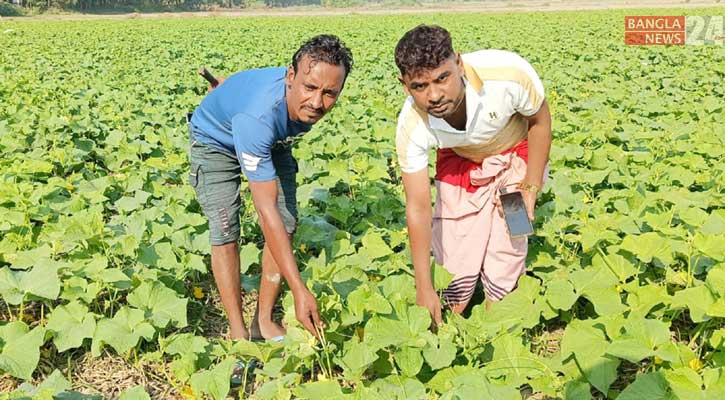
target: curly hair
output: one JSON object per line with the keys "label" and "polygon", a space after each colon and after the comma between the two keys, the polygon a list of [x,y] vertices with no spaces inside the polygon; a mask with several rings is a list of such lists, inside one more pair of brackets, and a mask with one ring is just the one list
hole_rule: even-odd
{"label": "curly hair", "polygon": [[413,75],[421,71],[438,67],[444,61],[454,54],[451,36],[447,30],[437,25],[419,25],[404,34],[397,44],[395,50],[395,61],[402,75]]}
{"label": "curly hair", "polygon": [[321,61],[332,65],[343,66],[345,70],[345,79],[351,71],[353,64],[353,58],[351,50],[345,46],[345,45],[337,36],[329,34],[322,34],[314,37],[305,42],[294,54],[292,58],[292,65],[295,72],[298,72],[298,64],[304,56],[309,56],[312,61]]}

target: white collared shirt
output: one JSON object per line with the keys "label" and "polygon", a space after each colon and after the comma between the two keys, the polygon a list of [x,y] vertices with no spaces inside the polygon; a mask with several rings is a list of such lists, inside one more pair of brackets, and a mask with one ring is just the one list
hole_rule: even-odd
{"label": "white collared shirt", "polygon": [[396,137],[396,149],[400,166],[403,172],[412,173],[428,167],[428,149],[433,148],[447,148],[485,143],[495,136],[508,122],[511,116],[517,112],[527,117],[537,113],[544,101],[544,87],[532,66],[523,58],[512,52],[500,50],[481,50],[476,52],[462,55],[463,62],[469,66],[465,80],[467,121],[465,131],[458,130],[452,127],[444,120],[428,114],[425,119],[413,107],[414,103],[412,97],[407,97],[399,116]]}

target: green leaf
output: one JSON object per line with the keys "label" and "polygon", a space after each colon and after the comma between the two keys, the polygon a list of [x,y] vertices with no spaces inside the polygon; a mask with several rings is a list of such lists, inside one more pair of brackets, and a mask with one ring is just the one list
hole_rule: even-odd
{"label": "green leaf", "polygon": [[339,384],[335,381],[322,381],[320,382],[315,382],[302,384],[293,390],[293,394],[301,399],[314,400],[328,400],[326,399],[334,400],[344,398]]}
{"label": "green leaf", "polygon": [[536,356],[529,351],[523,344],[520,336],[509,334],[499,336],[490,343],[493,348],[492,360],[486,366],[487,375],[492,378],[500,378],[507,386],[516,387],[526,382],[530,378],[541,376],[545,372],[545,368]]}
{"label": "green leaf", "polygon": [[29,272],[20,272],[20,288],[27,293],[40,297],[53,300],[58,297],[60,290],[60,281],[57,270],[57,266],[51,261],[36,264]]}
{"label": "green leaf", "polygon": [[22,273],[14,271],[7,267],[0,268],[0,295],[6,303],[13,305],[18,305],[23,301],[24,293],[20,286],[19,275]]}
{"label": "green leaf", "polygon": [[416,400],[426,398],[426,391],[424,385],[417,379],[408,378],[397,375],[391,375],[382,379],[378,379],[372,383],[371,388],[375,390],[380,398],[384,398],[406,400]]}
{"label": "green leaf", "polygon": [[364,342],[360,342],[354,338],[344,343],[343,356],[335,361],[343,368],[346,379],[357,381],[361,380],[364,372],[368,368],[376,361],[378,357],[374,350]]}
{"label": "green leaf", "polygon": [[448,271],[441,265],[434,262],[432,264],[431,271],[434,289],[437,290],[442,290],[447,288],[450,284],[454,278],[454,274],[452,274]]}
{"label": "green leaf", "polygon": [[609,388],[616,379],[619,360],[607,357],[605,353],[608,343],[603,332],[593,326],[595,322],[591,321],[574,320],[566,327],[561,344],[561,353],[563,358],[568,358],[572,353],[580,371],[591,385],[603,393],[608,393]]}
{"label": "green leaf", "polygon": [[248,243],[240,248],[240,273],[246,273],[250,266],[261,263],[261,259],[260,257],[262,252],[255,243]]}
{"label": "green leaf", "polygon": [[133,197],[125,196],[116,201],[115,206],[119,211],[127,213],[134,210],[141,208],[141,206],[145,204],[150,195],[151,194],[141,190],[137,190]]}
{"label": "green leaf", "polygon": [[706,283],[711,292],[720,296],[721,298],[725,296],[725,264],[720,264],[717,266],[712,268],[708,271],[706,279]]}
{"label": "green leaf", "polygon": [[672,298],[671,307],[674,308],[688,308],[690,311],[690,317],[693,322],[699,323],[710,319],[707,313],[708,308],[715,303],[715,299],[707,286],[701,285],[676,292]]}
{"label": "green leaf", "polygon": [[123,354],[137,345],[139,340],[144,337],[147,340],[151,340],[155,332],[154,328],[145,320],[143,311],[123,306],[115,315],[112,319],[104,318],[97,322],[96,329],[93,339],[92,352],[94,356],[100,355],[100,350],[103,344],[106,343],[115,349],[117,353]]}
{"label": "green leaf", "polygon": [[669,342],[670,332],[667,324],[657,320],[642,319],[642,320],[629,320],[626,327],[626,333],[612,342],[607,349],[607,353],[614,356],[625,359],[633,363],[638,363],[645,358],[653,356],[657,354],[663,359],[667,361],[673,361],[673,359],[655,351],[662,345]]}
{"label": "green leaf", "polygon": [[144,282],[131,293],[127,297],[128,303],[133,306],[145,311],[147,319],[151,321],[153,325],[159,328],[164,328],[170,325],[180,328],[187,326],[187,307],[188,299],[184,298],[179,298],[174,290],[170,289],[160,282]]}
{"label": "green leaf", "polygon": [[614,274],[620,282],[625,282],[631,277],[636,275],[639,271],[632,263],[630,260],[618,254],[612,253],[603,256],[600,254],[596,254],[592,260],[592,265],[597,266],[601,265],[603,267],[609,268]]}
{"label": "green leaf", "polygon": [[420,371],[424,360],[419,348],[405,346],[394,353],[395,362],[398,366],[404,376],[413,377]]}
{"label": "green leaf", "polygon": [[196,373],[191,377],[190,382],[192,388],[195,394],[208,394],[215,400],[221,400],[225,399],[230,389],[230,378],[234,367],[235,359],[231,358],[227,358],[215,366],[210,370],[201,371]]}
{"label": "green leaf", "polygon": [[564,396],[564,400],[592,400],[591,389],[590,385],[586,382],[578,381],[569,381],[565,386]]}
{"label": "green leaf", "polygon": [[423,355],[425,360],[431,368],[433,370],[437,370],[451,365],[457,354],[457,348],[450,337],[444,336],[437,336],[437,343],[428,343],[426,347],[423,350]]}
{"label": "green leaf", "polygon": [[700,233],[697,233],[693,241],[693,247],[703,254],[716,260],[721,261],[725,260],[725,256],[722,245],[725,241],[725,233],[708,235],[704,235]]}
{"label": "green leaf", "polygon": [[711,399],[707,396],[706,396],[702,388],[703,383],[701,377],[696,372],[689,368],[682,368],[672,371],[669,370],[663,371],[668,384],[674,395],[674,399],[701,400]]}
{"label": "green leaf", "polygon": [[363,284],[349,294],[347,300],[349,310],[354,314],[362,317],[363,311],[368,311],[379,314],[387,314],[393,311],[390,304],[379,292],[377,287],[367,284]]}
{"label": "green leaf", "polygon": [[633,254],[642,261],[646,263],[652,262],[653,259],[656,258],[666,265],[671,265],[674,261],[672,254],[672,249],[669,241],[658,233],[653,232],[650,232],[639,235],[627,235],[621,244],[621,248]]}
{"label": "green leaf", "polygon": [[42,327],[37,327],[30,331],[25,323],[19,322],[12,322],[0,327],[0,338],[4,344],[0,357],[0,371],[7,373],[17,378],[28,380],[32,379],[32,374],[38,364],[40,356],[39,348],[45,342],[45,329]]}
{"label": "green leaf", "polygon": [[623,313],[626,308],[621,302],[621,298],[616,289],[619,281],[614,273],[607,267],[602,262],[584,269],[575,271],[570,274],[570,279],[576,292],[587,298],[594,306],[595,310],[599,315],[604,316]]}
{"label": "green leaf", "polygon": [[72,301],[66,305],[61,305],[55,308],[50,315],[47,323],[46,328],[53,333],[53,341],[59,352],[63,352],[69,349],[80,347],[84,339],[93,337],[96,327],[95,314],[88,312],[88,307],[76,301]]}
{"label": "green leaf", "polygon": [[381,258],[393,254],[393,252],[380,234],[372,230],[369,230],[362,239],[362,247],[359,252],[373,259]]}
{"label": "green leaf", "polygon": [[203,353],[210,342],[205,338],[201,336],[197,336],[191,333],[182,333],[180,334],[175,334],[166,338],[160,338],[160,342],[165,353],[172,355],[178,355],[190,353]]}
{"label": "green leaf", "polygon": [[151,398],[146,391],[145,387],[141,385],[138,385],[127,389],[123,391],[119,397],[119,400],[150,400]]}
{"label": "green leaf", "polygon": [[51,262],[52,254],[52,248],[48,245],[43,245],[35,248],[17,253],[16,259],[12,263],[12,269],[28,269],[38,264]]}
{"label": "green leaf", "polygon": [[621,394],[617,397],[617,400],[676,400],[670,391],[665,377],[660,372],[651,372],[653,373],[642,374],[637,376],[635,381],[624,389]]}
{"label": "green leaf", "polygon": [[571,309],[571,308],[578,298],[573,286],[567,279],[557,279],[549,282],[547,284],[545,295],[547,302],[554,308],[565,311]]}

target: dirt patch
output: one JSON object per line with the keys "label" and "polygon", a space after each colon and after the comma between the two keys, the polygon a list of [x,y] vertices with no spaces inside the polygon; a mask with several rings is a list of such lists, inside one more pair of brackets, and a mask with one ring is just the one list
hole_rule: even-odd
{"label": "dirt patch", "polygon": [[120,357],[106,353],[102,357],[94,358],[87,352],[74,368],[72,385],[75,390],[87,394],[99,394],[106,398],[116,398],[125,390],[138,385],[143,386],[148,394],[154,399],[175,399],[180,398],[180,394],[169,383],[166,375],[172,376],[165,366],[141,361],[135,366]]}
{"label": "dirt patch", "polygon": [[83,20],[88,19],[131,19],[154,18],[228,17],[292,16],[320,16],[422,14],[431,13],[481,13],[571,11],[652,8],[685,8],[720,7],[720,0],[675,0],[593,1],[560,0],[540,1],[520,0],[522,1],[494,1],[474,3],[421,4],[417,6],[395,6],[373,5],[362,7],[340,8],[308,7],[266,8],[254,8],[235,10],[224,10],[189,12],[134,13],[102,15],[96,14],[66,14],[44,15],[29,17],[10,17],[5,20],[20,19]]}

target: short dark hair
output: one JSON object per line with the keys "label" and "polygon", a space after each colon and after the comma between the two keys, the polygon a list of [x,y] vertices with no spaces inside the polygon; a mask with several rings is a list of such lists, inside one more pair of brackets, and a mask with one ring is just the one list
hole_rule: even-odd
{"label": "short dark hair", "polygon": [[345,45],[337,36],[329,34],[322,34],[314,37],[305,42],[294,54],[292,58],[292,65],[295,72],[298,72],[298,62],[305,56],[309,56],[312,61],[322,61],[332,65],[343,66],[345,70],[345,79],[351,71],[353,64],[352,52]]}
{"label": "short dark hair", "polygon": [[452,40],[449,32],[445,29],[436,25],[420,25],[405,33],[396,45],[395,52],[395,61],[402,75],[412,75],[424,70],[436,68],[453,54]]}

